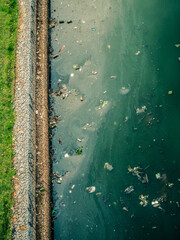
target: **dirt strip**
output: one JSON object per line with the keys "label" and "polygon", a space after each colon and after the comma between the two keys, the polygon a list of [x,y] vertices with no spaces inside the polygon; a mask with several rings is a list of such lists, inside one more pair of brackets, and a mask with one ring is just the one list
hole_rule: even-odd
{"label": "dirt strip", "polygon": [[36,213],[37,217],[36,222],[37,223],[36,230],[36,239],[41,240],[51,240],[51,207],[50,186],[51,188],[50,179],[50,169],[49,146],[48,121],[48,62],[48,0],[37,0],[37,12],[36,33],[37,37],[36,44],[36,69],[35,92],[35,109],[36,119],[36,198]]}

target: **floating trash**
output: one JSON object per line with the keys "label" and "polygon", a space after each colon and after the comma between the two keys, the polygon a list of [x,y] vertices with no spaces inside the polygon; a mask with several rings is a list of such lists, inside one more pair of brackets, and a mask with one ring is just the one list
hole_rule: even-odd
{"label": "floating trash", "polygon": [[172,95],[173,93],[173,91],[171,89],[169,92],[168,90],[168,95]]}
{"label": "floating trash", "polygon": [[78,70],[79,69],[78,64],[74,64],[73,67],[73,69]]}
{"label": "floating trash", "polygon": [[70,76],[73,77],[74,77],[74,73],[71,73]]}
{"label": "floating trash", "polygon": [[92,187],[87,187],[86,190],[90,193],[92,193],[96,191],[96,187],[94,186],[90,186]]}
{"label": "floating trash", "polygon": [[176,46],[177,48],[180,47],[180,44],[175,44],[175,48]]}
{"label": "floating trash", "polygon": [[104,101],[102,105],[102,109],[103,108],[108,104],[108,101]]}
{"label": "floating trash", "polygon": [[104,164],[104,168],[108,170],[108,171],[112,171],[113,170],[113,166],[112,165],[111,166],[108,162]]}
{"label": "floating trash", "polygon": [[58,177],[60,178],[56,178],[56,183],[61,184],[63,179],[61,178],[63,177]]}
{"label": "floating trash", "polygon": [[147,109],[147,107],[145,106],[140,107],[142,108],[137,108],[136,110],[136,114],[140,114],[145,112]]}
{"label": "floating trash", "polygon": [[122,208],[123,210],[128,212],[128,209],[125,207]]}
{"label": "floating trash", "polygon": [[95,75],[97,75],[97,72],[93,70],[92,69],[92,74]]}
{"label": "floating trash", "polygon": [[80,155],[81,153],[82,155],[83,147],[80,147],[76,149],[76,153]]}
{"label": "floating trash", "polygon": [[67,152],[64,156],[65,158],[69,158],[69,154]]}
{"label": "floating trash", "polygon": [[151,203],[153,207],[159,207],[160,205],[159,201],[157,200],[153,200]]}
{"label": "floating trash", "polygon": [[168,183],[167,186],[171,188],[175,185],[172,183]]}
{"label": "floating trash", "polygon": [[146,207],[148,203],[147,198],[148,200],[148,195],[145,195],[145,196],[141,194],[139,197],[140,201],[141,199],[140,204],[141,206]]}
{"label": "floating trash", "polygon": [[140,51],[137,51],[135,54],[136,56],[140,54]]}
{"label": "floating trash", "polygon": [[132,186],[130,186],[128,187],[123,191],[127,194],[129,194],[134,191],[134,187]]}
{"label": "floating trash", "polygon": [[116,77],[118,76],[112,76],[109,78],[114,79],[118,78]]}
{"label": "floating trash", "polygon": [[156,179],[160,180],[158,179],[162,179],[162,178],[160,173],[155,174],[156,178]]}
{"label": "floating trash", "polygon": [[109,50],[111,47],[111,45],[109,44],[107,46]]}
{"label": "floating trash", "polygon": [[126,88],[127,87],[123,87],[120,89],[120,93],[123,95],[125,95],[129,93],[130,89]]}
{"label": "floating trash", "polygon": [[137,177],[139,181],[140,181],[145,184],[146,183],[148,183],[149,182],[147,174],[143,172],[143,169],[138,166],[138,167],[131,168],[129,165],[128,170],[131,174],[132,172],[132,175]]}

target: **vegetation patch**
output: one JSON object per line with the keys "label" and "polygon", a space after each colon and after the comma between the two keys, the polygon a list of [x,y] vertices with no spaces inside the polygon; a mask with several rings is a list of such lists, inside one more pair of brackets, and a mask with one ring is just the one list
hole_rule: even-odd
{"label": "vegetation patch", "polygon": [[0,239],[11,239],[10,220],[11,220],[12,212],[11,210],[13,201],[12,197],[13,193],[12,177],[15,173],[12,166],[13,151],[12,148],[13,143],[12,140],[12,134],[14,121],[13,106],[13,90],[15,75],[15,50],[17,33],[18,17],[18,4],[17,0],[0,0],[0,35],[1,33],[0,42]]}

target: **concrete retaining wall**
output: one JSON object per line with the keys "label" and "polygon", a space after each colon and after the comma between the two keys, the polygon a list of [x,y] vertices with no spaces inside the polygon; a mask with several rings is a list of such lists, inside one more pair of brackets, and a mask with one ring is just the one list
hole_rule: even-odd
{"label": "concrete retaining wall", "polygon": [[35,208],[35,187],[36,183],[35,172],[35,123],[34,91],[35,77],[35,42],[36,10],[35,12],[36,4],[36,0],[19,0],[20,17],[19,26],[20,28],[18,36],[17,51],[16,70],[15,98],[14,105],[16,118],[14,127],[15,151],[14,166],[17,171],[17,178],[14,179],[15,193],[15,198],[14,215],[12,224],[13,228],[12,233],[12,238],[18,240],[35,239],[36,233],[35,229],[36,227],[35,217],[36,213]]}

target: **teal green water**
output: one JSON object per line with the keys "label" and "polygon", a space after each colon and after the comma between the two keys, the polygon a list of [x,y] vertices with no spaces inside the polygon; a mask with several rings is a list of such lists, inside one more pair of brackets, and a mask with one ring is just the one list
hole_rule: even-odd
{"label": "teal green water", "polygon": [[[50,100],[54,110],[53,114],[62,115],[61,120],[53,131],[52,146],[54,152],[53,171],[58,175],[63,175],[62,180],[55,176],[53,180],[54,214],[54,240],[86,240],[167,239],[179,239],[180,229],[180,170],[180,139],[180,70],[179,66],[180,48],[174,45],[180,43],[180,0],[153,0],[149,1],[135,0],[123,0],[65,1],[51,0],[51,16],[58,22],[65,19],[65,23],[58,24],[51,31],[52,46],[56,54],[63,45],[67,46],[57,58],[51,60],[51,87],[54,92],[60,87],[64,87],[64,93],[69,92],[68,97],[52,96]],[[128,171],[128,166],[135,167],[140,166],[148,177],[148,183],[143,183]],[[147,197],[147,206],[142,206],[139,198],[142,194]],[[128,186],[133,186],[134,191],[127,195],[124,191]],[[113,170],[109,171],[103,167],[106,162],[113,166]],[[89,193],[85,188],[95,186],[95,192]],[[77,155],[76,148],[83,146],[82,154]],[[151,203],[156,200],[160,203],[156,208]],[[73,64],[78,64],[79,70],[73,70]],[[138,113],[138,107],[140,111],[144,105],[144,112]],[[66,20],[73,20],[68,25]],[[161,173],[158,180],[156,173]],[[59,137],[63,143],[59,145]],[[93,70],[98,74],[92,74]],[[167,93],[172,90],[172,94]]]}

